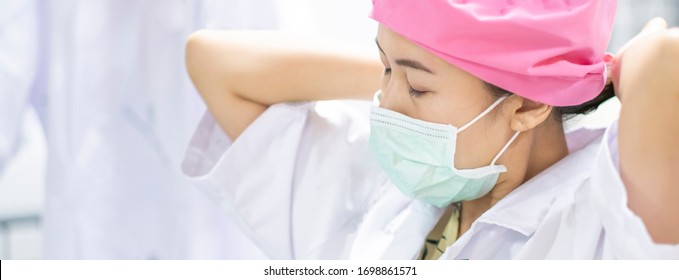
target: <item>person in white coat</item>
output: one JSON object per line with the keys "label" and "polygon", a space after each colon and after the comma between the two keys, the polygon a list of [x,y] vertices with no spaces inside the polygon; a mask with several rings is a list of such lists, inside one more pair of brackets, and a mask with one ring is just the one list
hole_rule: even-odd
{"label": "person in white coat", "polygon": [[[383,66],[371,59],[306,47],[297,40],[264,33],[199,31],[188,38],[187,68],[208,108],[185,154],[183,172],[221,203],[248,234],[273,259],[679,259],[679,186],[673,178],[678,167],[677,84],[679,36],[676,29],[667,30],[663,20],[654,20],[631,45],[615,56],[604,54],[612,24],[616,1],[510,1],[500,4],[489,1],[439,1],[375,0],[372,17],[381,23],[376,37]],[[563,118],[590,111],[616,94],[623,102],[619,118],[604,129],[564,131]],[[378,88],[373,102],[337,99],[369,99]]]}
{"label": "person in white coat", "polygon": [[35,108],[45,130],[48,154],[44,215],[42,219],[44,259],[147,259],[264,258],[227,216],[183,177],[179,169],[182,151],[188,142],[188,133],[204,108],[185,73],[183,57],[185,37],[198,28],[275,28],[277,21],[272,1],[75,1],[4,1],[1,5],[0,52],[0,165],[6,164],[20,145],[19,133],[22,115],[31,105]]}

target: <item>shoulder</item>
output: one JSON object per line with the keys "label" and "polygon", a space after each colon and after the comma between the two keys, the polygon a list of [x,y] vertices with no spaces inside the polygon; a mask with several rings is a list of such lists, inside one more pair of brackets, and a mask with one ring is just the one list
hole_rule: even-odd
{"label": "shoulder", "polygon": [[[516,225],[515,229],[527,235],[532,234],[541,224],[547,213],[557,211],[561,208],[568,207],[568,203],[555,203],[559,200],[566,200],[572,202],[572,197],[578,189],[585,187],[593,174],[597,170],[593,169],[595,159],[602,142],[604,129],[586,129],[582,128],[568,134],[570,154],[558,162],[519,187],[500,201],[490,211],[488,216],[502,219]],[[486,220],[485,214],[480,218]]]}

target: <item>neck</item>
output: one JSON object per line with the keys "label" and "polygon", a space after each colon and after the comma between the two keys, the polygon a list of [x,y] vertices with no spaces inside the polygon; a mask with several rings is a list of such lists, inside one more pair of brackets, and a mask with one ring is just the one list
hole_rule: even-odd
{"label": "neck", "polygon": [[500,159],[497,163],[506,166],[508,171],[500,175],[495,186],[487,195],[475,200],[462,202],[462,210],[460,220],[460,236],[469,229],[474,221],[504,197],[522,184],[562,159],[568,155],[568,151],[561,121],[553,120],[520,135],[515,142]]}

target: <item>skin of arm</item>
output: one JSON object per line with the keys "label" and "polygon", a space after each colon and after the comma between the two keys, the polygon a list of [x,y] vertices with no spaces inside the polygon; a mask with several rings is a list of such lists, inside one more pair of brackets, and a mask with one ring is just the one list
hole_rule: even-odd
{"label": "skin of arm", "polygon": [[621,52],[616,58],[612,68],[614,85],[623,105],[619,121],[619,155],[621,176],[625,184],[628,195],[628,207],[642,219],[655,242],[675,244],[679,242],[679,182],[676,178],[679,174],[679,30],[675,29],[666,30],[666,23],[660,19],[654,19],[647,26],[635,42]]}
{"label": "skin of arm", "polygon": [[350,47],[295,38],[291,35],[268,31],[244,31],[203,30],[193,33],[188,39],[186,45],[186,64],[189,75],[211,113],[230,138],[235,140],[268,106],[278,103],[300,101],[339,99],[370,99],[379,86],[383,66],[378,57],[365,55]]}

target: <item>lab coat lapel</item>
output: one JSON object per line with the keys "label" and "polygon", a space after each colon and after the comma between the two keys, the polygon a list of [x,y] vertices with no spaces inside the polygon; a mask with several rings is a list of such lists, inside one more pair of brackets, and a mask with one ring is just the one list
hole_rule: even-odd
{"label": "lab coat lapel", "polygon": [[407,197],[400,192],[397,188],[391,185],[371,209],[366,213],[359,228],[349,256],[350,259],[413,259],[423,246],[426,236],[436,223],[442,213],[441,209]]}

